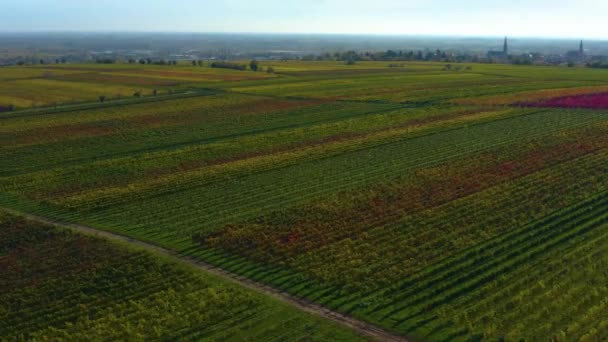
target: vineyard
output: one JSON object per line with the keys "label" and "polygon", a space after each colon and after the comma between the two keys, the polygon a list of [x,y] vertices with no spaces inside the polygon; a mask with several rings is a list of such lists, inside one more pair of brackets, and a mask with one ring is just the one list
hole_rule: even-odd
{"label": "vineyard", "polygon": [[11,105],[21,109],[33,107],[59,106],[76,102],[98,101],[101,95],[105,101],[136,97],[155,96],[183,92],[194,87],[201,88],[212,86],[221,87],[223,83],[270,78],[274,76],[266,73],[245,73],[228,70],[196,67],[113,64],[109,65],[76,65],[54,64],[23,67],[3,68],[0,77],[0,107]]}
{"label": "vineyard", "polygon": [[288,306],[206,274],[202,275],[193,269],[153,256],[146,252],[93,237],[81,235],[47,225],[31,222],[17,216],[0,213],[0,268],[4,271],[0,283],[1,312],[0,333],[2,340],[113,340],[128,339],[191,340],[242,340],[247,338],[282,341],[287,340],[364,340],[359,337],[317,318],[301,313]]}
{"label": "vineyard", "polygon": [[[24,86],[0,88],[0,106],[15,104],[19,109],[0,113],[0,206],[67,222],[84,224],[168,248],[415,340],[602,340],[608,338],[608,147],[608,71],[577,68],[469,64],[456,68],[437,63],[407,63],[397,68],[381,62],[358,63],[273,61],[274,74],[190,66],[57,66],[50,77],[46,67],[0,68],[0,78]],[[266,309],[261,298],[248,293],[241,302],[228,305],[244,316]],[[47,107],[59,98],[34,100],[48,82],[62,82],[63,105]],[[165,289],[184,272],[166,270],[150,287]],[[117,93],[115,102],[98,103],[86,93],[99,93],[103,87],[113,87]],[[120,87],[160,91],[137,99],[120,99]],[[147,258],[133,269],[143,276],[148,268],[161,275],[160,264]],[[307,336],[304,322],[291,328],[289,338]],[[237,316],[228,311],[216,317],[226,327]],[[191,275],[183,298],[200,289]],[[85,83],[92,85],[73,95],[64,90]],[[75,236],[55,233],[66,243]],[[3,98],[21,99],[21,106]],[[276,310],[264,317],[279,317]]]}

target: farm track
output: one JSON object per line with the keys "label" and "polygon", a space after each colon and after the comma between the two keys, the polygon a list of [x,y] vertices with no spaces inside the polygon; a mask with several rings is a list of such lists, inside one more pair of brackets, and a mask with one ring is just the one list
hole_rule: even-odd
{"label": "farm track", "polygon": [[109,100],[103,103],[97,102],[89,102],[69,104],[54,106],[48,106],[30,109],[26,109],[13,112],[9,112],[0,114],[0,120],[45,115],[74,112],[79,111],[86,110],[103,109],[138,104],[160,102],[179,99],[216,95],[224,91],[213,89],[200,89],[184,92],[152,97],[134,98],[129,98],[113,100]]}
{"label": "farm track", "polygon": [[326,308],[307,300],[295,297],[285,292],[209,264],[193,257],[188,257],[171,250],[149,243],[118,234],[83,225],[62,222],[55,220],[6,208],[0,209],[11,214],[22,216],[27,219],[36,222],[49,225],[68,228],[81,233],[97,236],[111,240],[130,244],[144,249],[148,251],[175,259],[217,276],[231,281],[249,289],[265,294],[308,313],[322,317],[351,329],[365,336],[381,341],[411,341],[411,338],[394,334],[374,325]]}

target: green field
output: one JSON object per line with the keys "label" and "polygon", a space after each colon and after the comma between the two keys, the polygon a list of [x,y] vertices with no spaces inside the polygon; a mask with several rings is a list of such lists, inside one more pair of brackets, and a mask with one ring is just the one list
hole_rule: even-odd
{"label": "green field", "polygon": [[[22,99],[20,110],[0,113],[0,206],[111,231],[169,248],[403,335],[421,340],[602,340],[608,338],[608,272],[608,108],[544,107],[544,100],[608,93],[608,70],[527,66],[464,64],[452,69],[437,63],[407,63],[397,69],[380,62],[364,62],[351,66],[336,62],[291,62],[273,62],[274,74],[180,66],[64,65],[51,78],[42,67],[1,68],[0,79],[21,83],[18,75],[30,75],[21,87],[0,89],[0,98]],[[94,103],[100,88],[131,88],[137,80],[143,89],[161,89],[161,94]],[[75,92],[66,98],[39,90],[56,81]],[[28,108],[57,102],[63,103],[56,107]],[[35,100],[41,92],[48,98]]]}

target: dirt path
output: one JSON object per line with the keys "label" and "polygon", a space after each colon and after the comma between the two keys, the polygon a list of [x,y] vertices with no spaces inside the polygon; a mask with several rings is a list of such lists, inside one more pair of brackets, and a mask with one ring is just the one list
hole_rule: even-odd
{"label": "dirt path", "polygon": [[87,226],[60,222],[55,220],[21,212],[5,208],[0,208],[9,213],[22,216],[29,220],[50,225],[69,228],[82,233],[99,236],[110,240],[126,242],[143,248],[149,251],[174,258],[180,261],[185,262],[197,268],[237,283],[242,286],[265,294],[289,304],[305,312],[320,316],[342,325],[350,328],[362,335],[370,337],[380,341],[408,341],[408,338],[394,334],[376,326],[340,313],[333,311],[307,300],[295,297],[283,291],[271,287],[217,267],[194,258],[182,255],[174,251],[155,245],[117,234]]}

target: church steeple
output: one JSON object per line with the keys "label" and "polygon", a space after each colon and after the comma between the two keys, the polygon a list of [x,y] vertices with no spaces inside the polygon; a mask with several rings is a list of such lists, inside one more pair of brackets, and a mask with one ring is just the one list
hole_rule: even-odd
{"label": "church steeple", "polygon": [[508,53],[508,40],[506,36],[504,40],[503,52],[506,56]]}
{"label": "church steeple", "polygon": [[580,43],[579,52],[581,56],[584,55],[584,49],[583,40],[581,40]]}

